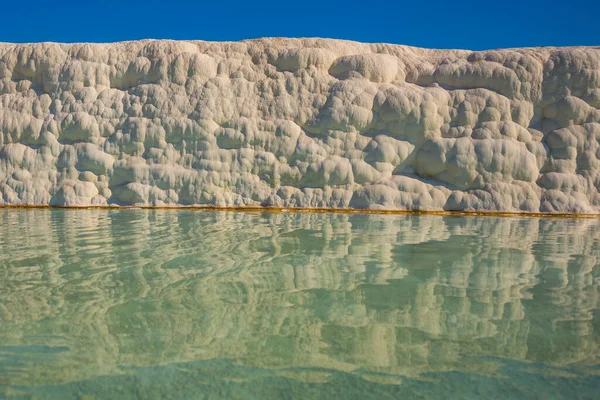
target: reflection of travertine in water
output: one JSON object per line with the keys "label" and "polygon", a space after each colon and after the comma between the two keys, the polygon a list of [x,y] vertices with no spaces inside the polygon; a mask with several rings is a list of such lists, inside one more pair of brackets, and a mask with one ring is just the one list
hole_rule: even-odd
{"label": "reflection of travertine in water", "polygon": [[[173,362],[215,359],[236,359],[241,365],[274,368],[316,367],[344,371],[381,372],[405,376],[451,370],[495,374],[496,357],[544,363],[560,367],[598,364],[599,335],[598,330],[600,243],[600,221],[596,219],[565,219],[367,215],[136,210],[4,210],[0,212],[0,352],[0,384],[31,384],[56,383],[124,373],[119,367],[161,365]],[[301,379],[320,379],[318,372]]]}

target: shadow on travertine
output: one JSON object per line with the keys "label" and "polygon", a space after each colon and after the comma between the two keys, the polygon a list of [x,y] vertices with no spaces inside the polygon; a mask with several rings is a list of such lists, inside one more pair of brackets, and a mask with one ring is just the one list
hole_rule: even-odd
{"label": "shadow on travertine", "polygon": [[432,372],[465,371],[495,377],[499,359],[516,360],[562,367],[598,365],[598,336],[600,220],[594,219],[563,219],[330,214],[213,212],[152,210],[0,210],[0,317],[0,369],[5,385],[54,384],[127,373],[122,367],[139,367],[200,360],[231,359],[247,367],[272,368],[272,373],[306,381],[326,381],[333,371],[346,371],[368,379],[394,383],[405,377],[420,377]]}

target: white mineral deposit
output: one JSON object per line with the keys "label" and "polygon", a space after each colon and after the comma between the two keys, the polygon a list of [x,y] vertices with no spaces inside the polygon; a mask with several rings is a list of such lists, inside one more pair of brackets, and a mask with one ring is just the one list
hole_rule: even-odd
{"label": "white mineral deposit", "polygon": [[329,39],[262,39],[241,42],[163,41],[148,40],[107,44],[0,44],[0,205],[109,206],[179,206],[339,208],[400,210],[530,212],[600,214],[600,47],[538,48],[485,51],[433,50],[386,44],[369,44]]}

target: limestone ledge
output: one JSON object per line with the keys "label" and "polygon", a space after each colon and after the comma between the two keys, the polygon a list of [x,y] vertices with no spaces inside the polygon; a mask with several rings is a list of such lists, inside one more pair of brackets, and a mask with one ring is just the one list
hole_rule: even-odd
{"label": "limestone ledge", "polygon": [[108,206],[113,205],[245,207],[249,206],[421,210],[573,213],[600,214],[600,47],[538,48],[485,51],[433,50],[386,44],[371,44],[325,39],[263,39],[238,42],[166,41],[147,40],[109,44],[0,44],[0,205]]}

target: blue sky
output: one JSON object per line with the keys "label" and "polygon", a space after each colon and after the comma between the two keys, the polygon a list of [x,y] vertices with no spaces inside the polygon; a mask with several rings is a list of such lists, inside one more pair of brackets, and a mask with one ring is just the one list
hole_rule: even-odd
{"label": "blue sky", "polygon": [[456,1],[434,0],[392,1],[370,0],[324,1],[304,0],[254,1],[216,0],[211,2],[135,0],[112,1],[64,0],[45,1],[33,0],[25,1],[13,0],[2,6],[3,17],[0,26],[0,42],[32,42],[47,41],[70,42],[110,42],[146,38],[192,39],[226,41],[262,37],[328,37],[370,42],[385,42],[435,48],[452,48],[479,49],[552,45],[600,45],[600,0],[554,0]]}

